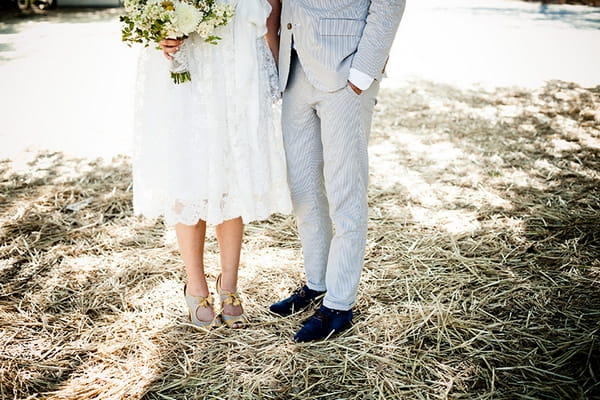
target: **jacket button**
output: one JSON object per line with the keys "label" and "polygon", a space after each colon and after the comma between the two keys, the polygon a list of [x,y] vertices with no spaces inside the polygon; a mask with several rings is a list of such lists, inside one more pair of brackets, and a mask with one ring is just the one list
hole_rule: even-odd
{"label": "jacket button", "polygon": [[287,24],[287,29],[290,30],[292,29],[292,24],[290,23]]}

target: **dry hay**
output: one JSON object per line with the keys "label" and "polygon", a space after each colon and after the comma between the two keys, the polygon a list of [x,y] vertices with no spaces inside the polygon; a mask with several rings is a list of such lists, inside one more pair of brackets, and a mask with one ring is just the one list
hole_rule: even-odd
{"label": "dry hay", "polygon": [[[295,346],[290,339],[306,314],[280,319],[266,313],[266,307],[293,288],[303,277],[300,250],[293,217],[280,215],[247,227],[240,284],[252,325],[243,331],[220,329],[205,335],[188,326],[182,295],[183,272],[171,231],[159,223],[132,216],[130,164],[125,157],[109,162],[69,159],[58,153],[38,154],[25,166],[9,161],[1,162],[0,215],[0,399],[180,399],[189,398],[222,399],[590,399],[599,397],[600,262],[599,206],[600,91],[557,82],[533,93],[510,88],[491,92],[462,90],[418,81],[404,89],[383,92],[375,116],[371,147],[370,226],[366,262],[353,329],[327,342]],[[212,232],[207,245],[210,280],[216,277],[217,247]],[[67,207],[82,201],[80,210],[69,211]]]}

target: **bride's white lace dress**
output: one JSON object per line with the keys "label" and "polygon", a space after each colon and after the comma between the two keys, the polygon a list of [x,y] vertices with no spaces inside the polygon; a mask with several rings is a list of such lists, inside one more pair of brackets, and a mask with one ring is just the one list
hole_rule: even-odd
{"label": "bride's white lace dress", "polygon": [[136,92],[135,140],[133,163],[134,213],[151,217],[164,216],[168,225],[179,223],[194,225],[201,219],[211,224],[241,216],[244,222],[265,219],[274,212],[289,213],[291,208],[286,177],[285,160],[277,113],[273,104],[277,74],[274,62],[263,37],[266,31],[265,23],[271,7],[265,0],[239,0],[227,0],[235,6],[235,16],[229,24],[218,29],[217,34],[221,39],[217,45],[206,43],[193,33],[180,51],[187,51],[192,82],[173,84],[169,72],[169,64],[160,51],[151,46],[141,51]]}

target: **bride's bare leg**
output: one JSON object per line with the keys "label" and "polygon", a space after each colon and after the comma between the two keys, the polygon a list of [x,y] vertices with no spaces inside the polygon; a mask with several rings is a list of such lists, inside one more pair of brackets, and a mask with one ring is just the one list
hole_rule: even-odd
{"label": "bride's bare leg", "polygon": [[[187,278],[187,293],[193,296],[208,297],[209,291],[204,271],[204,246],[206,230],[206,222],[200,221],[195,225],[191,226],[178,223],[175,227],[179,248],[185,267]],[[214,311],[209,308],[199,308],[197,312],[197,318],[202,321],[210,321],[214,319]]]}
{"label": "bride's bare leg", "polygon": [[[220,257],[222,273],[221,284],[221,288],[230,292],[237,292],[237,287],[238,273],[243,233],[243,223],[241,218],[234,219],[225,221],[216,227],[216,233],[220,251]],[[241,306],[234,306],[226,303],[223,307],[223,313],[227,315],[237,316],[242,314],[243,310]]]}

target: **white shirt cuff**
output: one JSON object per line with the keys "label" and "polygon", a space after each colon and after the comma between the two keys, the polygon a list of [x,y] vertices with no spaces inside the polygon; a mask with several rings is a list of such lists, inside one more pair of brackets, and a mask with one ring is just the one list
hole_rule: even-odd
{"label": "white shirt cuff", "polygon": [[351,68],[349,74],[348,80],[354,84],[355,86],[364,91],[368,89],[372,83],[374,79],[368,75],[356,69]]}

